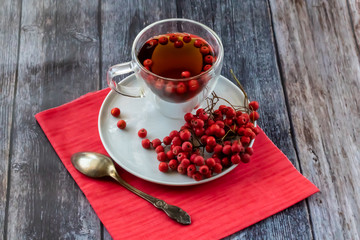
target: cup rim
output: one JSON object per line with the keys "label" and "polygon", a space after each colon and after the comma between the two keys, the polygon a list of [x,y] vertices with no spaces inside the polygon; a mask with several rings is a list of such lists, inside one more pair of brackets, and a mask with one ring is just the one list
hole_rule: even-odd
{"label": "cup rim", "polygon": [[[204,75],[208,74],[214,71],[215,68],[220,65],[223,59],[224,55],[224,51],[222,42],[220,38],[212,29],[201,23],[190,19],[182,18],[168,18],[170,19],[165,19],[154,22],[151,24],[147,26],[138,33],[133,43],[132,48],[132,58],[135,62],[141,69],[143,71],[155,77],[160,78],[167,81],[188,81],[192,79],[197,79]],[[136,55],[136,49],[135,51],[136,44],[141,36],[145,32],[152,27],[159,24],[167,22],[173,22],[176,21],[189,22],[198,25],[203,28],[214,36],[219,45],[219,53],[214,64],[212,68],[197,75],[187,78],[168,78],[155,74],[152,72],[146,69],[139,61]]]}

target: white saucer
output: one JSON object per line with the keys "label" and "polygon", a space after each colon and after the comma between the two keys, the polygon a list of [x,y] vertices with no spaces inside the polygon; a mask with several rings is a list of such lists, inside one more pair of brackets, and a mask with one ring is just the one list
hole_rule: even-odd
{"label": "white saucer", "polygon": [[[142,139],[138,137],[137,133],[139,129],[144,128],[148,131],[147,137],[151,140],[157,138],[161,140],[173,130],[178,130],[185,122],[184,120],[172,119],[166,117],[156,110],[154,106],[144,98],[132,98],[123,96],[111,90],[103,102],[99,114],[98,127],[101,140],[107,152],[115,162],[125,170],[138,177],[148,181],[160,184],[176,186],[184,186],[200,184],[211,181],[225,175],[234,169],[238,165],[234,165],[220,173],[210,178],[198,181],[176,172],[163,173],[158,170],[158,164],[157,155],[154,150],[148,150],[143,148],[141,144]],[[241,90],[234,84],[221,75],[214,90],[218,96],[225,98],[235,105],[242,105],[244,101],[244,96]],[[123,80],[126,85],[133,86],[137,84],[136,77],[132,75]],[[111,108],[118,107],[121,111],[120,117],[116,118],[110,114]],[[116,123],[120,118],[126,121],[127,125],[124,130],[118,129]],[[226,103],[219,101],[218,105]]]}

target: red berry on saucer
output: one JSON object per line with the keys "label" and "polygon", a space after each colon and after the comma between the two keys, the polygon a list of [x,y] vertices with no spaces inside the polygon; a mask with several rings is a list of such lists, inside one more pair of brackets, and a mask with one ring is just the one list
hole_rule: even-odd
{"label": "red berry on saucer", "polygon": [[198,171],[197,171],[192,175],[194,176],[192,176],[194,180],[199,181],[203,179],[203,175]]}
{"label": "red berry on saucer", "polygon": [[205,164],[210,168],[214,167],[216,163],[214,158],[208,158],[207,160],[206,158]]}
{"label": "red berry on saucer", "polygon": [[188,130],[182,130],[179,135],[181,139],[181,140],[185,141],[189,141],[191,137],[191,132]]}
{"label": "red berry on saucer", "polygon": [[241,143],[244,145],[245,145],[249,144],[251,140],[250,137],[242,136],[240,139]]}
{"label": "red berry on saucer", "polygon": [[174,159],[175,157],[175,156],[171,150],[170,150],[166,152],[167,158],[170,159]]}
{"label": "red berry on saucer", "polygon": [[143,128],[138,131],[138,136],[141,138],[145,138],[147,135],[147,130]]}
{"label": "red berry on saucer", "polygon": [[168,165],[170,169],[174,171],[177,170],[178,165],[178,161],[174,159],[173,159],[169,161]]}
{"label": "red berry on saucer", "polygon": [[163,139],[163,143],[166,145],[170,145],[171,144],[171,140],[172,140],[169,136],[165,136]]}
{"label": "red berry on saucer", "polygon": [[142,143],[142,147],[146,149],[149,149],[150,147],[150,140],[148,139],[143,139],[141,143]]}
{"label": "red berry on saucer", "polygon": [[172,139],[175,137],[179,136],[179,132],[175,130],[174,130],[170,132],[169,137]]}
{"label": "red berry on saucer", "polygon": [[158,167],[161,172],[168,172],[168,167],[169,169],[168,164],[169,163],[164,162],[160,162],[159,167]]}
{"label": "red berry on saucer", "polygon": [[251,110],[256,111],[259,107],[259,103],[257,101],[253,101],[249,103],[249,106]]}
{"label": "red berry on saucer", "polygon": [[157,139],[152,140],[152,142],[151,142],[153,147],[155,148],[161,145],[161,143],[160,139],[156,138]]}
{"label": "red berry on saucer", "polygon": [[259,119],[260,116],[258,112],[254,111],[250,113],[249,117],[251,121],[255,121]]}
{"label": "red berry on saucer", "polygon": [[233,164],[237,164],[240,163],[241,159],[239,155],[240,154],[235,154],[231,156],[231,161]]}
{"label": "red berry on saucer", "polygon": [[196,156],[194,160],[194,164],[197,166],[201,166],[205,164],[204,158],[202,156],[198,155],[199,156]]}
{"label": "red berry on saucer", "polygon": [[217,143],[216,144],[216,140],[213,136],[209,136],[208,138],[207,136],[206,142],[207,146],[214,147],[215,147]]}
{"label": "red berry on saucer", "polygon": [[247,147],[245,150],[245,152],[251,156],[253,153],[254,152],[252,147]]}
{"label": "red berry on saucer", "polygon": [[165,153],[163,152],[159,152],[157,155],[157,159],[161,162],[165,162],[167,159],[167,157]]}
{"label": "red berry on saucer", "polygon": [[187,169],[184,165],[180,164],[179,163],[177,170],[180,174],[185,174],[186,173]]}
{"label": "red berry on saucer", "polygon": [[126,127],[126,122],[123,120],[119,120],[117,123],[117,127],[120,129],[125,129]]}
{"label": "red berry on saucer", "polygon": [[111,110],[111,114],[115,117],[118,117],[120,114],[120,109],[118,108],[114,108]]}
{"label": "red berry on saucer", "polygon": [[204,175],[206,175],[209,171],[209,167],[207,165],[203,165],[199,168],[199,172]]}
{"label": "red berry on saucer", "polygon": [[194,118],[193,114],[189,112],[190,113],[186,113],[184,116],[184,120],[188,123]]}
{"label": "red berry on saucer", "polygon": [[187,142],[183,142],[182,145],[182,150],[185,152],[191,152],[193,148],[193,146],[190,142],[186,141]]}
{"label": "red berry on saucer", "polygon": [[194,164],[190,164],[187,168],[187,174],[190,178],[196,171],[196,166]]}
{"label": "red berry on saucer", "polygon": [[215,163],[215,164],[213,168],[213,172],[216,173],[221,173],[222,172],[222,168],[223,168],[221,164],[222,163]]}
{"label": "red berry on saucer", "polygon": [[247,163],[251,161],[250,160],[251,156],[249,154],[245,153],[246,154],[240,154],[241,160],[243,163]]}
{"label": "red berry on saucer", "polygon": [[164,152],[164,147],[161,145],[160,145],[156,147],[155,150],[156,153]]}

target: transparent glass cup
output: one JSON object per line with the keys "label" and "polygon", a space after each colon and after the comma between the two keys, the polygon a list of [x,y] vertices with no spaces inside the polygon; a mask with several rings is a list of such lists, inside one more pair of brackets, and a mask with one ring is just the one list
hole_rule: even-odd
{"label": "transparent glass cup", "polygon": [[[107,75],[107,82],[110,88],[116,92],[127,97],[140,98],[144,98],[152,102],[155,107],[164,115],[171,118],[182,118],[186,112],[190,112],[200,106],[211,93],[214,89],[220,75],[223,62],[223,46],[220,39],[213,30],[202,24],[189,19],[166,19],[154,23],[146,27],[138,34],[133,43],[131,54],[131,61],[115,65],[109,68]],[[139,52],[145,43],[152,37],[170,33],[185,33],[197,36],[205,40],[211,47],[214,57],[211,68],[197,75],[186,78],[168,78],[157,75],[146,69],[138,59]],[[132,75],[128,77],[138,81],[137,87],[124,85],[123,81],[117,82],[114,77],[125,74],[133,72],[136,77]]]}

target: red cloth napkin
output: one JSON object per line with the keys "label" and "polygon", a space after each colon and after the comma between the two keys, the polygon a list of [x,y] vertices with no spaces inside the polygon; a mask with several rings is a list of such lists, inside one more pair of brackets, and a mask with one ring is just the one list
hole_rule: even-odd
{"label": "red cloth napkin", "polygon": [[271,141],[262,131],[257,137],[254,146],[254,154],[249,164],[241,164],[228,174],[216,180],[203,184],[185,187],[174,187],[159,185],[142,180],[124,171],[120,171],[120,175],[129,183],[149,194],[164,200],[170,204],[179,206],[191,215],[192,225],[181,225],[168,218],[164,212],[155,208],[149,203],[113,182],[105,179],[91,179],[78,172],[72,165],[70,161],[71,155],[80,151],[92,151],[107,154],[100,140],[97,124],[99,108],[110,89],[105,89],[87,94],[67,104],[38,113],[35,117],[63,163],[89,201],[98,216],[108,231],[114,239],[163,239],[166,235],[166,239],[219,239],[234,233],[274,214],[294,204],[319,191],[315,186],[298,172],[287,158]]}

